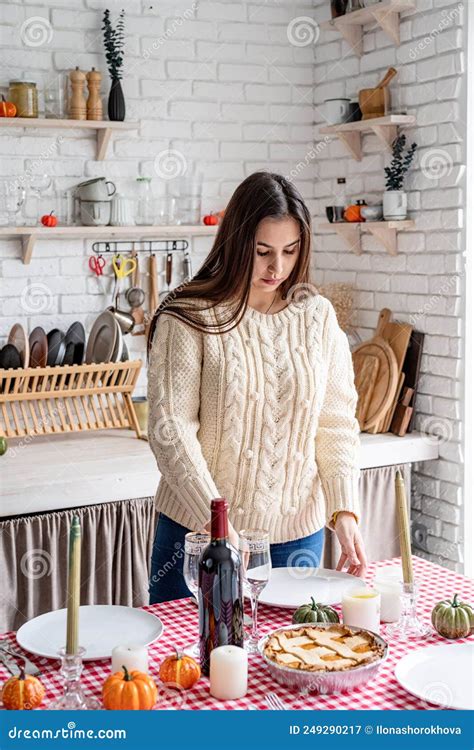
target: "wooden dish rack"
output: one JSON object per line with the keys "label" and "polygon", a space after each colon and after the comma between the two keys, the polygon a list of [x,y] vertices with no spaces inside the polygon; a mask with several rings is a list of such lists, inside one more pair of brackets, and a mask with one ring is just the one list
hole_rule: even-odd
{"label": "wooden dish rack", "polygon": [[140,438],[141,431],[132,400],[132,394],[138,378],[142,364],[141,359],[123,362],[98,364],[0,370],[0,435],[10,438],[56,434],[118,428],[133,429]]}

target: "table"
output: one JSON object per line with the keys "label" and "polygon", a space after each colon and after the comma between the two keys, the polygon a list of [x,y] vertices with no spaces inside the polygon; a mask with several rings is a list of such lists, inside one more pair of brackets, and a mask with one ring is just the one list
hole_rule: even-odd
{"label": "table", "polygon": [[[156,709],[194,709],[230,710],[255,708],[266,709],[265,695],[274,691],[290,709],[340,709],[344,710],[365,709],[396,710],[405,709],[424,710],[436,707],[406,693],[399,685],[394,676],[394,667],[403,656],[416,648],[449,642],[433,631],[432,635],[416,644],[389,641],[390,651],[388,658],[375,679],[366,686],[348,693],[324,696],[314,694],[304,697],[272,682],[258,655],[249,656],[249,690],[246,697],[237,701],[218,701],[209,695],[207,678],[202,678],[192,690],[179,692],[164,689],[158,679],[159,697]],[[164,633],[161,639],[149,648],[151,673],[156,679],[158,667],[165,656],[173,652],[173,647],[183,647],[197,637],[197,608],[190,598],[144,607],[160,617],[164,625]],[[421,586],[418,610],[421,618],[429,622],[432,608],[440,599],[451,598],[456,593],[471,604],[474,600],[473,580],[418,557],[414,557],[414,573]],[[100,698],[100,687],[110,671],[110,661],[85,662],[83,674],[83,684],[86,692]],[[33,656],[33,660],[42,670],[41,678],[46,688],[49,701],[60,693],[61,683],[58,672],[59,662]],[[291,623],[291,610],[261,606],[259,610],[260,627],[262,635],[277,627]],[[400,558],[370,564],[366,580],[370,584],[376,569],[390,565],[400,565]],[[0,664],[0,684],[9,676],[4,667]],[[15,634],[11,632],[3,635],[16,647]]]}

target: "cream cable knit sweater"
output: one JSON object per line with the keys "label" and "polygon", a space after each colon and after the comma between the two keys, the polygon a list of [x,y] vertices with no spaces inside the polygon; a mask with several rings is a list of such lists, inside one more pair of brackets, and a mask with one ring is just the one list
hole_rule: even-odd
{"label": "cream cable knit sweater", "polygon": [[[335,510],[351,510],[360,517],[358,496],[359,462],[359,427],[355,415],[357,396],[348,339],[338,325],[334,309],[329,301],[318,294],[302,302],[293,302],[279,313],[267,314],[248,308],[237,328],[219,336],[199,332],[169,314],[160,314],[150,355],[149,374],[149,440],[162,475],[154,501],[158,510],[189,529],[200,529],[209,519],[211,498],[227,497],[231,522],[235,528],[268,528],[272,544],[308,536],[328,524]],[[200,314],[214,316],[226,310],[225,304]]]}

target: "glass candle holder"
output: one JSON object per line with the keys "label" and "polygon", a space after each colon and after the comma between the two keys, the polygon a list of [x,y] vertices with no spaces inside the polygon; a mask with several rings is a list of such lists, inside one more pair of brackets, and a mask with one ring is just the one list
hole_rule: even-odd
{"label": "glass candle holder", "polygon": [[416,610],[417,606],[418,583],[414,581],[413,583],[403,583],[401,597],[401,616],[398,622],[392,623],[386,627],[385,634],[389,637],[403,641],[425,638],[432,632],[430,626],[424,623],[418,618]]}
{"label": "glass candle holder", "polygon": [[79,647],[76,654],[68,654],[63,646],[58,653],[61,659],[61,664],[60,673],[64,680],[64,690],[63,695],[48,704],[47,709],[52,710],[100,710],[102,707],[100,703],[96,698],[88,697],[84,694],[80,679],[83,667],[83,656],[85,652],[85,648]]}

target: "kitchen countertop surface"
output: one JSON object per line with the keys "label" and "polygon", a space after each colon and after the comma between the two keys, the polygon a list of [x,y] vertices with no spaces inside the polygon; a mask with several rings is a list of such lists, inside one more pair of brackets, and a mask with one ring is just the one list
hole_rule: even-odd
{"label": "kitchen countertop surface", "polygon": [[[0,518],[93,505],[99,503],[154,496],[160,476],[154,457],[146,441],[137,439],[132,431],[122,430],[94,432],[9,440],[8,452],[0,459]],[[414,463],[438,458],[439,452],[435,437],[413,432],[402,438],[389,433],[372,435],[367,433],[361,433],[361,469],[405,463]]]}

